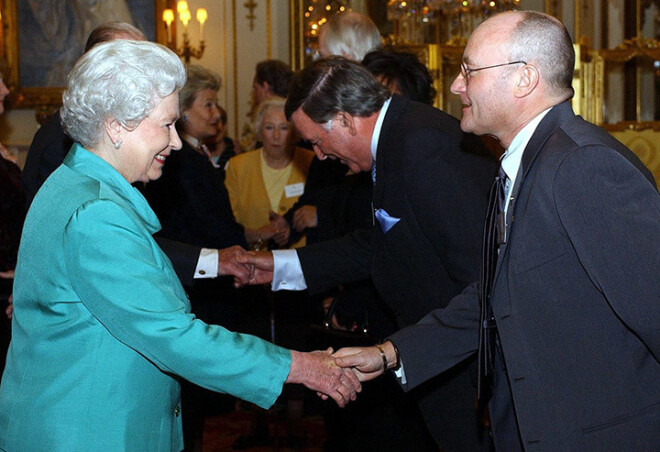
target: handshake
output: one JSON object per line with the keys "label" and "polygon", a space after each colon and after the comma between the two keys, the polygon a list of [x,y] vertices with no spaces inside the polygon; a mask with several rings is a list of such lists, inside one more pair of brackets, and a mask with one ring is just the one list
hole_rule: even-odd
{"label": "handshake", "polygon": [[290,372],[286,383],[299,383],[316,392],[324,401],[331,397],[341,408],[356,399],[358,394],[361,390],[361,382],[368,381],[383,374],[385,370],[398,367],[398,358],[395,346],[389,341],[370,347],[353,347],[343,348],[332,354],[332,349],[305,353],[292,350],[292,360]]}
{"label": "handshake", "polygon": [[273,273],[273,260],[272,253],[261,251],[248,251],[237,245],[227,248],[218,250],[218,276],[234,276],[234,284],[237,288],[247,285],[255,285],[268,283],[272,281]]}
{"label": "handshake", "polygon": [[[325,400],[332,398],[341,407],[356,399],[357,395],[361,390],[361,383],[378,377],[388,369],[399,367],[399,356],[396,348],[391,341],[386,341],[382,344],[369,347],[353,347],[343,348],[333,353],[332,348],[325,351],[306,352],[292,351],[292,360],[290,372],[286,382],[302,384],[315,392]],[[271,282],[273,275],[273,253],[260,251],[247,251],[239,246],[218,250],[219,256],[218,276],[229,275],[234,276],[234,283],[237,288],[246,285],[265,284]]]}

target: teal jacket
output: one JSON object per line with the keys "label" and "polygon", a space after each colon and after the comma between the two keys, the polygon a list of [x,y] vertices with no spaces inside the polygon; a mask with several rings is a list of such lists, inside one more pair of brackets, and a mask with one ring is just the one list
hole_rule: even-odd
{"label": "teal jacket", "polygon": [[273,404],[279,394],[290,369],[290,352],[254,337],[231,332],[219,326],[205,324],[190,313],[190,305],[169,261],[151,237],[161,226],[145,199],[108,163],[76,144],[65,160],[37,194],[26,219],[16,270],[12,340],[0,389],[0,449],[10,451],[180,451],[182,446],[179,376],[212,390],[228,393],[266,408]]}

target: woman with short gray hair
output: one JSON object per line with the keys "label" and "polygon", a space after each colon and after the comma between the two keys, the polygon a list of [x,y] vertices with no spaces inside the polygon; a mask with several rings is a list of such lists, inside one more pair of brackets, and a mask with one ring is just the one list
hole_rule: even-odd
{"label": "woman with short gray hair", "polygon": [[285,382],[300,383],[333,398],[341,405],[354,397],[359,384],[352,374],[342,372],[326,352],[301,353],[280,348],[254,337],[233,333],[217,325],[207,325],[190,313],[190,305],[169,261],[152,237],[161,225],[144,198],[130,183],[157,179],[168,156],[182,145],[174,127],[178,114],[178,91],[185,81],[183,65],[172,51],[158,44],[119,40],[97,45],[79,60],[69,77],[62,114],[66,130],[77,140],[64,162],[45,183],[33,201],[23,229],[15,277],[12,339],[0,390],[0,450],[17,451],[180,451],[182,447],[179,376],[219,392],[226,392],[264,407],[272,406]]}
{"label": "woman with short gray hair", "polygon": [[[106,45],[100,50],[95,50],[96,58],[84,58],[77,64],[69,75],[69,86],[62,97],[64,105],[61,112],[63,126],[69,136],[86,148],[95,148],[105,133],[104,124],[108,118],[114,118],[120,125],[128,130],[134,129],[155,109],[155,104],[183,87],[186,81],[185,69],[176,56],[166,52],[154,52],[153,45],[121,40],[111,46]],[[125,58],[125,52],[131,52],[133,58]],[[114,142],[113,146],[119,149],[122,143]]]}

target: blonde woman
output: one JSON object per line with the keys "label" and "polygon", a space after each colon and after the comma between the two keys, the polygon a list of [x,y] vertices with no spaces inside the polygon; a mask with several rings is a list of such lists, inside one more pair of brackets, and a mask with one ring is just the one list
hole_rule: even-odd
{"label": "blonde woman", "polygon": [[[246,239],[248,243],[258,247],[271,238],[287,232],[278,230],[269,225],[271,218],[276,214],[281,215],[291,208],[303,192],[307,175],[313,156],[312,152],[295,145],[295,134],[292,124],[285,118],[284,107],[285,100],[280,97],[272,97],[263,101],[259,108],[256,122],[258,138],[264,145],[259,149],[238,155],[230,159],[227,166],[225,182],[236,221],[244,226]],[[304,238],[293,245],[300,246],[304,244]]]}

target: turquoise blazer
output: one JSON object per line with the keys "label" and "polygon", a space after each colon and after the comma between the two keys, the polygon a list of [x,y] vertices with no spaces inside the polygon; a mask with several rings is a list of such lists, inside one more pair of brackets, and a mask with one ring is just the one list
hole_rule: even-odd
{"label": "turquoise blazer", "polygon": [[76,143],[62,165],[51,175],[35,198],[25,223],[16,270],[12,340],[0,389],[0,449],[10,451],[180,451],[182,446],[179,376],[212,390],[228,393],[266,408],[275,403],[290,369],[291,352],[252,336],[233,333],[219,326],[205,324],[190,313],[190,304],[170,262],[151,237],[161,226],[145,199],[109,164]]}

